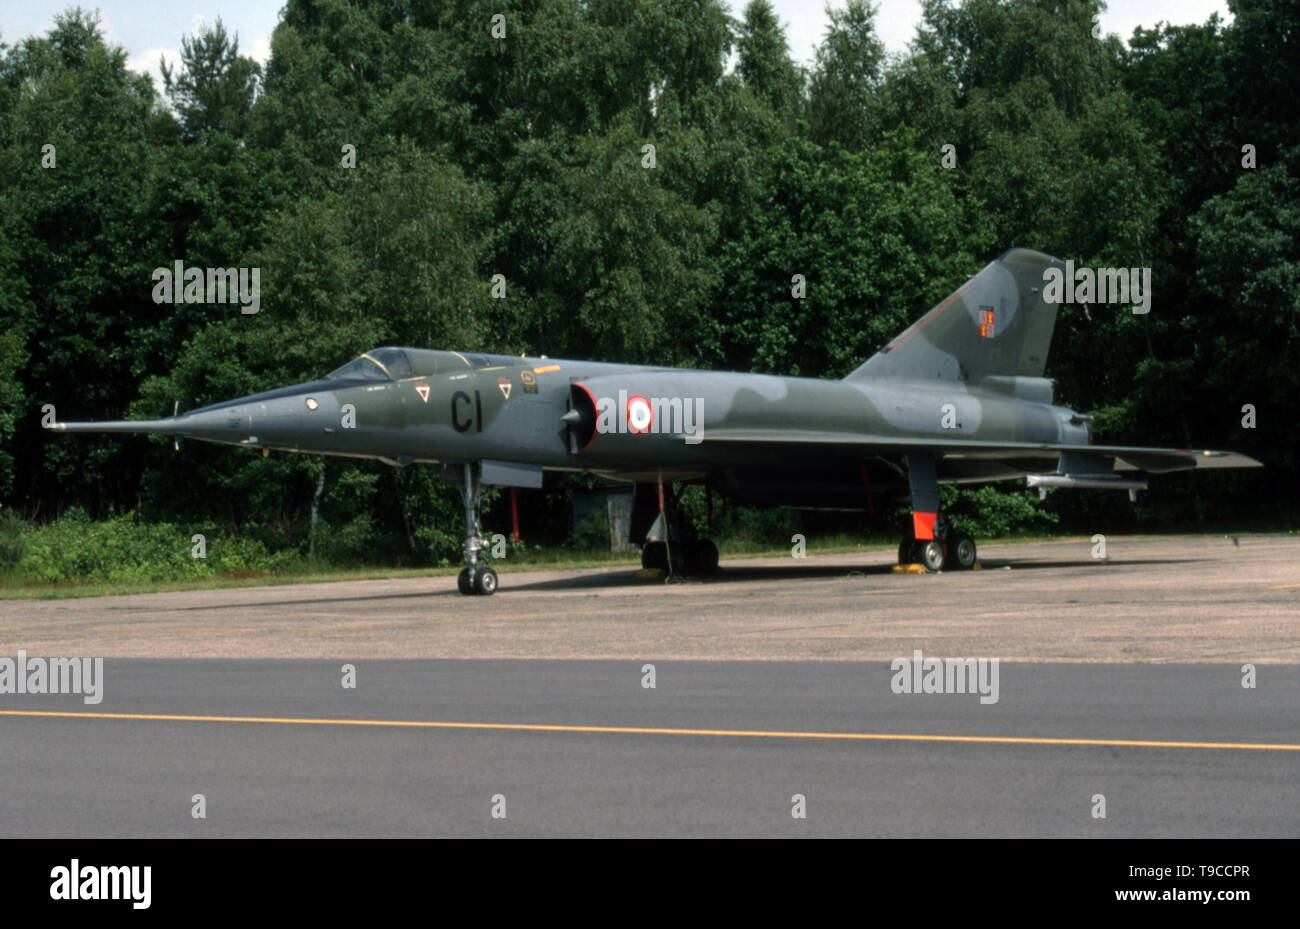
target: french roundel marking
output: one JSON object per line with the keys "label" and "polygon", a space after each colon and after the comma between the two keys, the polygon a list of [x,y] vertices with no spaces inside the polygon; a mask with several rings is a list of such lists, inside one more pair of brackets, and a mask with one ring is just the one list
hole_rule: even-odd
{"label": "french roundel marking", "polygon": [[649,401],[640,395],[632,395],[627,402],[626,413],[628,432],[638,435],[648,433],[653,425],[653,413]]}

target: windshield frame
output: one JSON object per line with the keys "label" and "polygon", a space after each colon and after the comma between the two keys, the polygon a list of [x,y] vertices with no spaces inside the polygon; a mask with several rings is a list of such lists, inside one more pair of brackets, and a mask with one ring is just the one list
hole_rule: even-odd
{"label": "windshield frame", "polygon": [[390,381],[394,379],[383,365],[367,353],[363,353],[326,375],[324,380],[351,380],[376,381]]}

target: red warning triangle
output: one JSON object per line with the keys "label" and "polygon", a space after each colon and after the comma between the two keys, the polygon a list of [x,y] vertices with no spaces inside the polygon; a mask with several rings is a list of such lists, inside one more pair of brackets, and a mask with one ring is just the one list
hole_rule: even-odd
{"label": "red warning triangle", "polygon": [[427,403],[430,391],[430,388],[428,384],[424,382],[419,382],[414,385],[417,392],[420,396],[423,402]]}

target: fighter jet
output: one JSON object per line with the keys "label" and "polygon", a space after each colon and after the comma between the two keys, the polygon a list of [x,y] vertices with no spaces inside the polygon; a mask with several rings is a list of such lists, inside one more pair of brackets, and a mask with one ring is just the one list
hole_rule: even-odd
{"label": "fighter jet", "polygon": [[1226,451],[1128,447],[1092,444],[1089,417],[1054,404],[1054,382],[1043,375],[1059,306],[1043,299],[1048,268],[1063,268],[1062,261],[1035,250],[1009,249],[843,379],[828,380],[394,347],[368,351],[321,379],[247,396],[156,420],[52,424],[55,432],[153,433],[257,449],[376,459],[397,467],[431,462],[459,487],[465,515],[461,593],[487,595],[498,589],[479,520],[484,486],[539,488],[545,471],[582,471],[636,483],[632,541],[644,542],[643,566],[703,573],[717,568],[717,549],[709,540],[690,538],[676,514],[674,486],[694,482],[733,499],[755,504],[887,512],[896,501],[910,503],[911,521],[899,546],[899,561],[934,571],[972,568],[978,559],[975,540],[948,527],[939,510],[939,486],[1025,479],[1030,487],[1100,488],[1135,492],[1148,486],[1142,473],[1261,466],[1252,458]]}

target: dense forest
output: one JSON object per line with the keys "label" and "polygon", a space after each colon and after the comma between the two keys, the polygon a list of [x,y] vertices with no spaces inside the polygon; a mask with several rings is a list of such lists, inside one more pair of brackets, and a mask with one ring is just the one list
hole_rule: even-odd
{"label": "dense forest", "polygon": [[[286,0],[265,67],[246,56],[221,22],[184,39],[179,64],[157,85],[106,40],[94,14],[71,8],[43,36],[1,38],[0,89],[0,499],[28,528],[68,519],[83,536],[99,519],[175,527],[201,527],[265,551],[420,564],[458,558],[458,510],[434,469],[250,452],[120,435],[53,438],[40,428],[47,403],[61,420],[151,417],[321,375],[374,345],[395,344],[831,377],[844,375],[990,259],[1014,244],[1044,250],[1081,265],[1152,268],[1153,300],[1143,316],[1120,304],[1063,306],[1048,366],[1060,403],[1095,414],[1094,435],[1108,443],[1233,448],[1265,461],[1265,471],[1164,477],[1134,506],[1122,495],[1055,493],[1042,503],[1018,486],[948,494],[947,505],[976,519],[1009,512],[1022,524],[1086,530],[1294,528],[1300,371],[1300,0],[1230,0],[1232,23],[1153,24],[1122,40],[1098,29],[1099,0],[923,0],[923,21],[905,55],[886,55],[866,0],[830,9],[830,26],[809,68],[796,64],[768,0],[731,10],[720,0],[539,0],[514,4],[404,0]],[[246,315],[237,304],[155,303],[153,269],[176,263],[260,269],[260,311]],[[569,539],[568,477],[520,499],[526,530],[545,542]]]}

